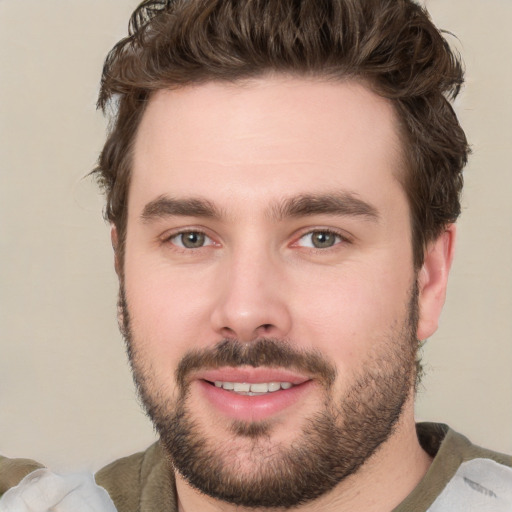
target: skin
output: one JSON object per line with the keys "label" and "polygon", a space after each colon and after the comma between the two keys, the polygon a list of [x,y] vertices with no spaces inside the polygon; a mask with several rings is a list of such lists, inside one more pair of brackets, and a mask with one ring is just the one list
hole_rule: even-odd
{"label": "skin", "polygon": [[[212,83],[156,93],[150,101],[137,134],[128,206],[127,236],[123,272],[133,338],[143,365],[151,370],[152,384],[170,402],[178,398],[174,372],[185,352],[212,347],[226,337],[249,343],[262,336],[292,341],[298,349],[316,350],[338,370],[333,390],[341,398],[387,334],[405,321],[410,292],[416,278],[419,286],[419,319],[416,338],[425,339],[435,331],[443,303],[453,251],[454,229],[452,225],[427,248],[424,265],[417,275],[413,268],[409,207],[398,177],[404,172],[395,117],[391,104],[359,83],[270,76],[235,84]],[[393,434],[359,471],[342,481],[333,491],[296,510],[391,510],[415,487],[429,467],[430,460],[420,447],[415,432],[412,390]],[[314,381],[297,401],[269,415],[272,426],[268,446],[288,445],[299,435],[305,419],[317,411],[323,392]],[[369,205],[376,216],[327,213],[276,217],[276,205],[305,194],[325,195],[334,193],[354,197]],[[198,382],[191,382],[189,410],[211,441],[223,446],[234,417],[207,398]],[[176,199],[198,198],[217,208],[219,215],[146,215],[149,204],[164,196]],[[180,511],[236,510],[231,506],[198,493],[178,473],[176,482]],[[251,475],[251,439],[236,439],[241,472]],[[206,233],[205,246],[195,249],[182,248],[181,230]],[[327,230],[336,233],[333,247],[322,249],[312,247],[311,233]],[[250,421],[251,411],[242,412],[242,420]],[[114,227],[112,237],[115,246],[118,237]]]}

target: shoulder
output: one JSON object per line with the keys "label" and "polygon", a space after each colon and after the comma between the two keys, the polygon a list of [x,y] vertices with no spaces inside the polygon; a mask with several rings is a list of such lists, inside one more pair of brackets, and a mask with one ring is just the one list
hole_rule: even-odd
{"label": "shoulder", "polygon": [[[423,448],[433,459],[431,466],[422,480],[407,498],[393,512],[425,511],[432,512],[453,512],[472,510],[500,512],[503,510],[512,511],[512,457],[507,455],[483,448],[472,443],[464,436],[442,424],[422,423],[417,425],[418,437]],[[505,508],[498,508],[503,503]],[[477,509],[472,504],[478,504]],[[468,508],[470,504],[474,508]]]}
{"label": "shoulder", "polygon": [[106,489],[114,502],[119,512],[136,512],[148,510],[166,510],[173,511],[175,500],[174,482],[172,478],[172,473],[158,441],[152,445],[146,450],[114,461],[97,472],[95,478],[98,484]]}
{"label": "shoulder", "polygon": [[437,459],[439,471],[440,461],[445,466],[452,467],[456,472],[448,479],[442,491],[437,497],[428,512],[440,512],[472,509],[484,512],[509,512],[512,508],[512,456],[507,455],[474,445],[465,436],[448,429]]}
{"label": "shoulder", "polygon": [[12,487],[16,486],[26,475],[36,470],[44,467],[43,465],[29,459],[12,459],[0,456],[0,496]]}
{"label": "shoulder", "polygon": [[418,436],[422,445],[425,450],[438,460],[442,459],[443,465],[449,465],[453,467],[459,467],[462,463],[477,459],[489,459],[507,467],[512,467],[512,456],[487,449],[474,444],[466,437],[443,424],[427,423],[421,423],[417,425]]}

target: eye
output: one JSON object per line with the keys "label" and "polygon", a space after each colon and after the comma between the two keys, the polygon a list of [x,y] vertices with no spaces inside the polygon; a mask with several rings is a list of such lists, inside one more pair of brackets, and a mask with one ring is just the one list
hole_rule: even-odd
{"label": "eye", "polygon": [[316,230],[305,234],[299,239],[298,244],[303,247],[308,247],[318,249],[326,249],[330,248],[344,240],[344,238],[338,234],[332,231],[326,230]]}
{"label": "eye", "polygon": [[185,231],[172,236],[168,240],[178,247],[188,249],[197,249],[206,246],[212,245],[213,241],[204,233],[199,231]]}

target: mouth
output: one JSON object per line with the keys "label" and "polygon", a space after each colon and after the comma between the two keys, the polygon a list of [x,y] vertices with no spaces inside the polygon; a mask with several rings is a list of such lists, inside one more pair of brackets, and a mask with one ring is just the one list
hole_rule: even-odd
{"label": "mouth", "polygon": [[281,415],[293,408],[300,407],[301,403],[315,386],[312,379],[308,377],[289,370],[281,370],[266,368],[223,368],[201,372],[193,380],[208,407],[217,413],[230,418],[243,421],[260,421]]}
{"label": "mouth", "polygon": [[276,392],[277,391],[291,389],[294,385],[290,382],[265,382],[255,383],[239,382],[219,381],[215,381],[212,383],[215,387],[230,391],[239,395],[248,396],[261,396]]}

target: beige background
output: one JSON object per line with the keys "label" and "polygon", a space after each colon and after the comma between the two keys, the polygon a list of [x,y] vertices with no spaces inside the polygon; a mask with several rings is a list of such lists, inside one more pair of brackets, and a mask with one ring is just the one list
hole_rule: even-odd
{"label": "beige background", "polygon": [[[35,458],[58,470],[96,468],[114,458],[143,448],[154,438],[150,424],[138,407],[115,318],[116,287],[108,230],[101,217],[102,201],[90,179],[82,179],[93,166],[103,139],[105,123],[94,107],[102,61],[108,49],[124,34],[129,14],[137,0],[0,0],[0,454]],[[512,65],[510,60],[512,4],[509,0],[426,0],[436,24],[456,33],[467,64],[468,86],[456,106],[475,151],[466,174],[464,212],[459,225],[458,250],[440,330],[424,348],[428,373],[418,400],[418,418],[448,422],[478,443],[512,453],[512,174],[509,161],[512,132]]]}

